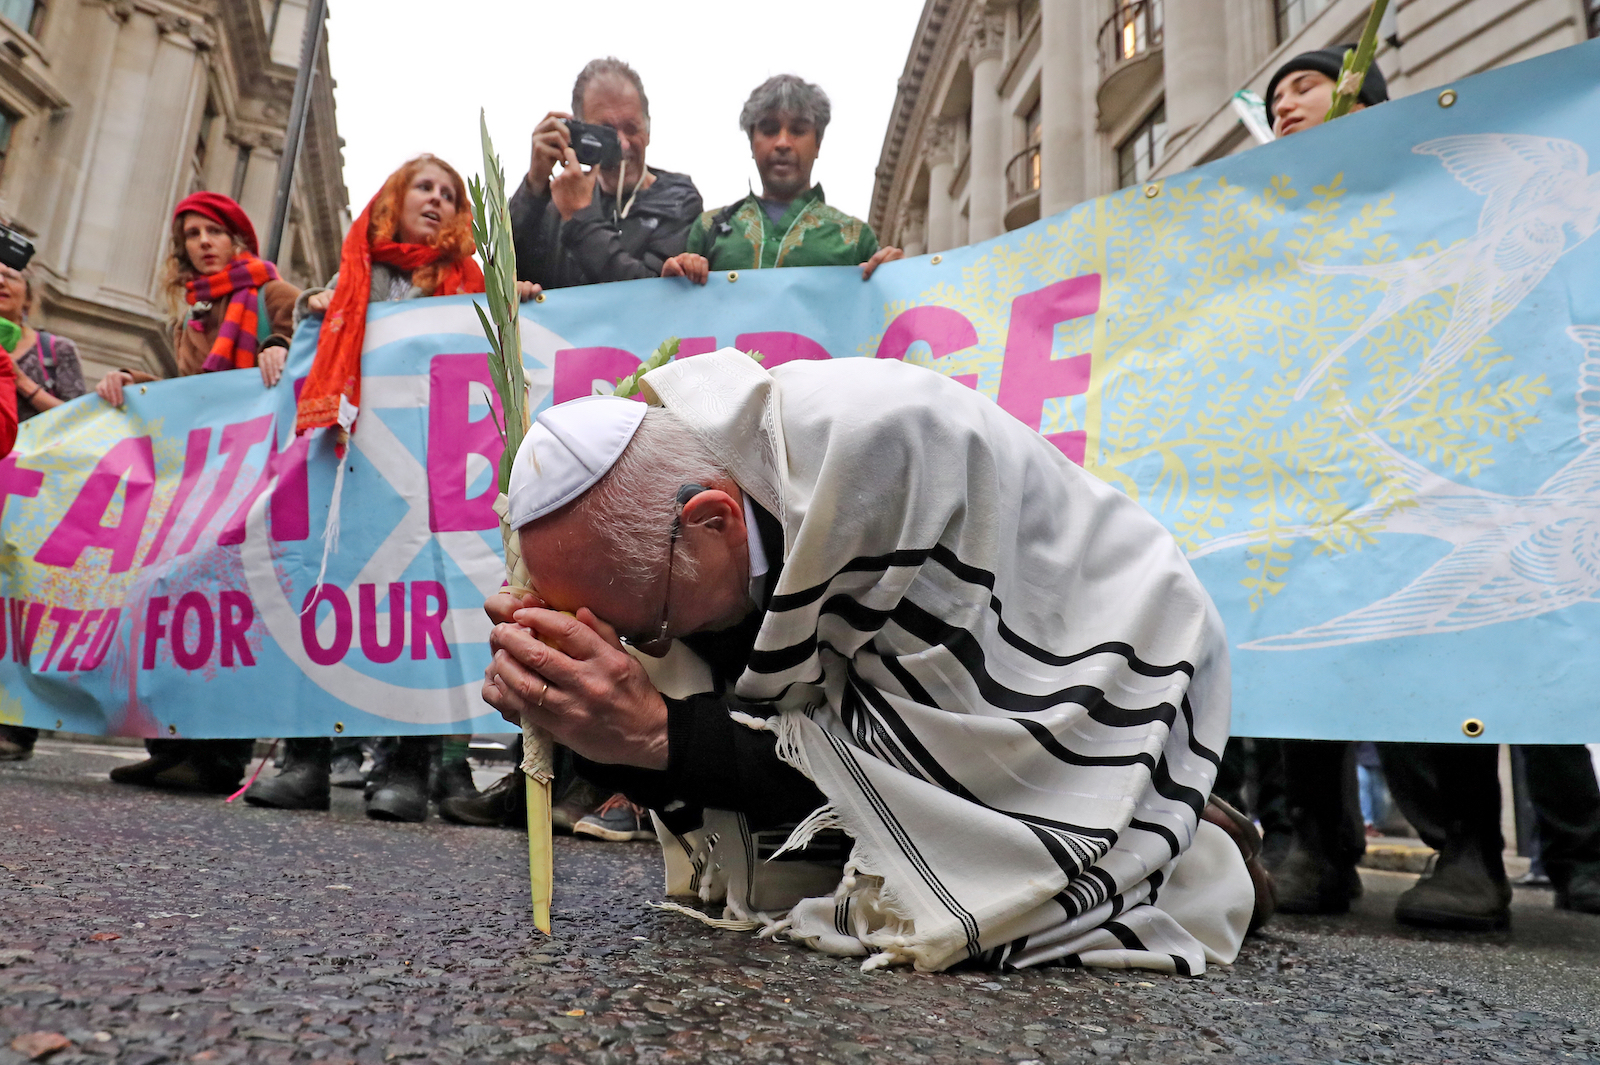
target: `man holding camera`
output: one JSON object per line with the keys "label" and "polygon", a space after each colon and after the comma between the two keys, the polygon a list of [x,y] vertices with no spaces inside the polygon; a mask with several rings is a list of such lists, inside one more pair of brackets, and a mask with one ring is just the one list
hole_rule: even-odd
{"label": "man holding camera", "polygon": [[700,217],[689,234],[686,252],[667,260],[661,276],[681,276],[705,285],[710,272],[778,267],[859,265],[865,281],[881,263],[903,257],[899,248],[881,247],[870,225],[826,204],[821,186],[811,183],[811,174],[832,109],[824,90],[792,74],[773,76],[754,90],[741,111],[740,120],[763,184],[762,192]]}
{"label": "man holding camera", "polygon": [[648,101],[638,74],[623,61],[611,57],[590,61],[575,79],[571,114],[551,111],[534,129],[532,159],[527,178],[509,201],[519,277],[547,289],[659,276],[665,262],[685,249],[689,228],[703,208],[700,195],[688,175],[650,169],[644,159],[650,136]]}

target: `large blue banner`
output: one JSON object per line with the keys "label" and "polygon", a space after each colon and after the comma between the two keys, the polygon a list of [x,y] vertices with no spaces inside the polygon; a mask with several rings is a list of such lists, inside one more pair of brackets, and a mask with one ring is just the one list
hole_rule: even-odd
{"label": "large blue banner", "polygon": [[[608,387],[669,335],[689,354],[728,345],[761,352],[768,367],[806,357],[904,358],[977,388],[1160,517],[1176,535],[1222,610],[1233,645],[1235,732],[1248,735],[1462,741],[1468,719],[1482,723],[1480,743],[1600,740],[1600,310],[1600,172],[1600,41],[1391,103],[1153,184],[1127,189],[985,243],[885,266],[866,284],[853,267],[714,274],[704,289],[675,278],[557,291],[523,308],[525,356],[534,408]],[[254,371],[216,374],[136,388],[122,411],[89,396],[29,422],[0,470],[4,647],[0,721],[137,735],[226,736],[448,732],[504,728],[478,698],[487,629],[480,602],[502,577],[491,474],[501,454],[477,318],[465,296],[373,306],[368,327],[361,416],[346,458],[337,542],[324,542],[338,461],[327,439],[292,437],[294,381],[308,373],[317,322],[302,325],[283,386],[265,391]]]}

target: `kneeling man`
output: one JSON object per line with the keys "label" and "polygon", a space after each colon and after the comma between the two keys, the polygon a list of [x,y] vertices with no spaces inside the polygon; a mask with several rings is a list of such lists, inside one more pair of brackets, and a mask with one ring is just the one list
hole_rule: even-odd
{"label": "kneeling man", "polygon": [[1051,961],[1193,973],[1233,960],[1257,902],[1235,825],[1206,804],[1229,725],[1229,660],[1219,616],[1170,535],[1133,501],[1091,476],[988,399],[923,367],[859,358],[788,363],[771,371],[730,348],[673,362],[644,376],[646,404],[610,397],[581,398],[543,412],[514,460],[507,520],[518,530],[533,594],[499,593],[486,606],[496,624],[483,696],[510,720],[537,723],[581,758],[581,773],[656,812],[672,892],[723,905],[725,921],[784,934],[827,952],[936,971],[964,961],[1012,967]]}

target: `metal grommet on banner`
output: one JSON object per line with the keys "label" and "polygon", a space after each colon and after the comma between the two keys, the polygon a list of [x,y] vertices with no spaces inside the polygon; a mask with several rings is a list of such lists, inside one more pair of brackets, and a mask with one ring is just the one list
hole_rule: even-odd
{"label": "metal grommet on banner", "polygon": [[1161,186],[1159,183],[1149,183],[1144,188],[1144,195],[1148,198],[1154,198],[1160,194]]}
{"label": "metal grommet on banner", "polygon": [[736,282],[739,276],[737,271],[729,271],[727,275],[727,280],[731,283]]}
{"label": "metal grommet on banner", "polygon": [[1470,738],[1477,738],[1483,735],[1486,729],[1484,722],[1476,718],[1469,718],[1464,721],[1461,727],[1463,734]]}
{"label": "metal grommet on banner", "polygon": [[147,392],[147,386],[141,386],[139,390],[141,395]]}
{"label": "metal grommet on banner", "polygon": [[341,722],[335,722],[333,727],[336,734],[342,734],[344,731],[345,725]]}
{"label": "metal grommet on banner", "polygon": [[542,290],[534,295],[534,302],[541,303],[545,302],[545,293]]}
{"label": "metal grommet on banner", "polygon": [[1453,89],[1446,89],[1439,94],[1438,103],[1441,108],[1449,108],[1458,100],[1457,92]]}
{"label": "metal grommet on banner", "polygon": [[933,265],[939,265],[942,261],[942,254],[936,254],[931,257],[930,263]]}
{"label": "metal grommet on banner", "polygon": [[178,731],[175,725],[169,724],[167,727],[168,734],[172,736],[177,736]]}

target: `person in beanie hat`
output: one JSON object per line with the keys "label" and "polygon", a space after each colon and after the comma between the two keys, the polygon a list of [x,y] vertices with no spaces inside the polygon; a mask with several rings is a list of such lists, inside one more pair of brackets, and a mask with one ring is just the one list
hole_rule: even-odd
{"label": "person in beanie hat", "polygon": [[[1265,97],[1275,136],[1281,137],[1320,125],[1327,115],[1346,52],[1354,51],[1355,45],[1337,45],[1297,55],[1279,68],[1268,83]],[[1353,111],[1389,100],[1385,78],[1375,63],[1367,71]]]}
{"label": "person in beanie hat", "polygon": [[[221,194],[200,191],[183,199],[173,210],[169,258],[164,285],[174,323],[174,355],[181,376],[224,370],[258,368],[265,386],[274,386],[283,374],[297,288],[280,278],[274,265],[258,257],[257,234],[240,204]],[[157,739],[146,740],[148,759],[111,770],[113,782],[162,789],[226,794],[239,787],[255,741],[248,739]],[[126,368],[109,371],[95,388],[100,397],[114,406],[122,406],[125,386],[157,380],[147,371]]]}

